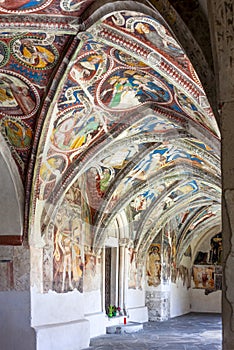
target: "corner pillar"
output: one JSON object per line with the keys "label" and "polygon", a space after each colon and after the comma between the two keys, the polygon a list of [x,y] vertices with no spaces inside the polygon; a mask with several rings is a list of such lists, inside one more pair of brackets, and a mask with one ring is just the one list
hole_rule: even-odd
{"label": "corner pillar", "polygon": [[223,244],[223,288],[222,307],[223,329],[223,350],[228,350],[233,349],[234,339],[234,268],[234,192],[234,126],[234,51],[234,7],[233,0],[213,0],[207,2],[213,48],[213,54],[217,81],[216,82],[219,98],[218,102],[220,111],[220,125],[222,141],[222,152],[221,156],[222,164],[222,222]]}

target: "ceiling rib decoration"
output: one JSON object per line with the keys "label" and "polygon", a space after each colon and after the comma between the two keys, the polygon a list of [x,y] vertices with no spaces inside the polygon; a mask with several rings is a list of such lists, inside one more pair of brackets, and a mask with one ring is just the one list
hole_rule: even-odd
{"label": "ceiling rib decoration", "polygon": [[[185,215],[188,209],[192,211],[179,239],[178,248],[184,249],[183,242],[189,242],[188,233],[197,213],[200,219],[196,227],[205,226],[220,219],[220,156],[219,152],[220,134],[208,100],[196,73],[186,54],[159,13],[151,7],[144,12],[146,5],[137,4],[138,11],[129,8],[131,4],[121,10],[109,12],[95,21],[81,22],[89,11],[92,1],[36,1],[0,1],[0,95],[0,129],[18,167],[21,180],[26,189],[26,208],[30,206],[30,228],[32,237],[36,230],[38,235],[32,242],[40,245],[51,221],[55,220],[61,209],[63,200],[71,187],[76,183],[82,196],[81,217],[96,253],[104,244],[107,228],[112,226],[118,212],[124,212],[133,231],[132,236],[135,248],[142,256],[162,227],[176,217]],[[29,217],[27,209],[25,215],[25,231],[28,227]],[[29,203],[30,188],[33,192]],[[15,27],[11,28],[11,20]]]}

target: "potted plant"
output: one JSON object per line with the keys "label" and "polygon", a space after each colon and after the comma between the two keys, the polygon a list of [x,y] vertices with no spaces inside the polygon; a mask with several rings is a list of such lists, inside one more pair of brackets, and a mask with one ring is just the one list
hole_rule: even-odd
{"label": "potted plant", "polygon": [[109,305],[108,310],[108,317],[113,317],[114,315],[115,310],[115,306],[113,305]]}

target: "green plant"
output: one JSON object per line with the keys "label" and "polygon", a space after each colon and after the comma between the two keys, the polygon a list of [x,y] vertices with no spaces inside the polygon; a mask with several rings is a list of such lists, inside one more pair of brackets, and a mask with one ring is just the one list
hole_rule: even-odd
{"label": "green plant", "polygon": [[121,308],[119,306],[117,307],[114,305],[109,305],[108,310],[108,315],[109,317],[116,316],[117,312],[121,313],[119,312],[121,312]]}
{"label": "green plant", "polygon": [[108,310],[108,316],[111,317],[115,315],[113,314],[117,311],[115,311],[115,306],[113,305],[109,305]]}

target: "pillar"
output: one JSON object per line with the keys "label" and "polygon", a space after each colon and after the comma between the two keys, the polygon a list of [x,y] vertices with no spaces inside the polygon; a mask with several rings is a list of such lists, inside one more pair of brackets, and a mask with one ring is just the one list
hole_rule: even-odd
{"label": "pillar", "polygon": [[121,244],[119,247],[119,289],[118,302],[121,309],[122,309],[125,307],[124,302],[124,279],[125,261],[125,245]]}
{"label": "pillar", "polygon": [[119,241],[119,306],[126,311],[128,304],[127,300],[128,280],[129,256],[128,258],[128,247],[131,243],[129,239],[125,238],[121,238]]}
{"label": "pillar", "polygon": [[222,140],[222,205],[223,259],[224,276],[223,281],[223,298],[222,302],[223,332],[223,350],[229,350],[234,349],[234,267],[234,173],[234,75],[234,11],[234,5],[233,0],[213,0],[208,2],[209,17],[213,47],[213,54],[215,66],[216,80],[219,99],[218,101],[220,109],[220,125]]}

